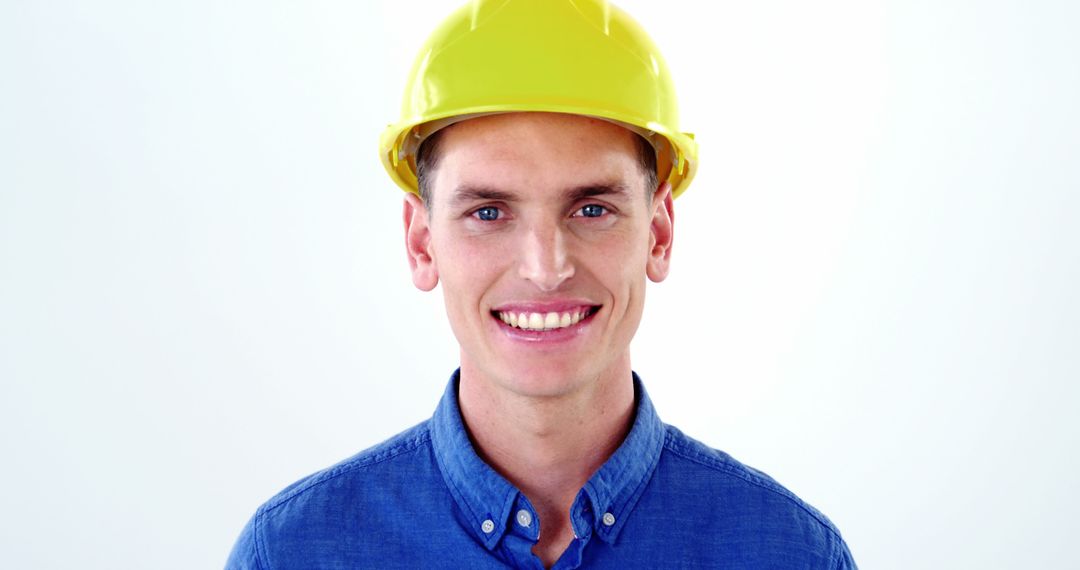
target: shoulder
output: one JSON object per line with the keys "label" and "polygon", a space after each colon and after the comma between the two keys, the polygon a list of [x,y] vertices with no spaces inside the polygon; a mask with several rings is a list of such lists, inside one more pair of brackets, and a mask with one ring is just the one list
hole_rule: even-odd
{"label": "shoulder", "polygon": [[392,515],[396,509],[411,509],[416,501],[442,500],[437,482],[441,479],[431,449],[428,422],[424,422],[340,462],[301,479],[286,487],[260,506],[248,522],[234,546],[226,567],[230,569],[305,567],[327,556],[326,544],[336,544],[341,536],[368,536],[374,528],[393,533],[400,521]]}
{"label": "shoulder", "polygon": [[694,497],[711,511],[722,514],[715,517],[715,529],[729,536],[733,534],[759,540],[767,540],[774,544],[783,543],[797,549],[820,554],[837,567],[846,567],[844,561],[851,557],[838,529],[828,517],[765,473],[742,463],[727,453],[710,447],[684,434],[674,426],[666,426],[663,455],[656,475],[660,480],[660,487],[672,487],[671,492]]}
{"label": "shoulder", "polygon": [[263,504],[257,514],[272,511],[285,504],[308,495],[318,495],[354,482],[374,483],[378,481],[377,473],[390,464],[415,460],[417,454],[425,451],[430,442],[429,422],[425,421],[357,454],[290,484]]}
{"label": "shoulder", "polygon": [[686,435],[677,428],[667,425],[664,450],[674,456],[696,466],[701,476],[710,476],[726,485],[743,489],[746,493],[761,494],[774,497],[778,503],[796,511],[803,511],[805,515],[831,532],[837,532],[835,525],[823,514],[765,473],[742,463],[724,451],[712,448]]}

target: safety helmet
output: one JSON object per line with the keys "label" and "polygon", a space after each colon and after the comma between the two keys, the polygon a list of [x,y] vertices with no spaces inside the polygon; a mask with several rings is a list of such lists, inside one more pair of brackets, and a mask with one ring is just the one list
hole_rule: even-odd
{"label": "safety helmet", "polygon": [[431,34],[418,55],[406,85],[399,122],[388,126],[380,138],[380,157],[391,178],[406,191],[417,193],[416,154],[421,142],[436,131],[455,122],[486,114],[522,111],[542,111],[585,115],[613,121],[644,136],[657,150],[658,181],[670,181],[674,197],[683,193],[696,172],[697,146],[692,135],[678,130],[678,107],[673,83],[665,61],[645,31],[627,14],[605,0],[472,0],[453,13]]}

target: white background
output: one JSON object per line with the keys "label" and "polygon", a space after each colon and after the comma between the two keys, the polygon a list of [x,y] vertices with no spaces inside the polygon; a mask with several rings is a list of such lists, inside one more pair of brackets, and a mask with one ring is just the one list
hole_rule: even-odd
{"label": "white background", "polygon": [[[376,135],[395,117],[407,69],[424,36],[457,2],[84,2],[3,0],[0,16],[0,565],[9,568],[220,568],[239,530],[258,505],[283,486],[428,417],[457,359],[439,295],[412,289],[402,247],[399,194],[377,162]],[[699,176],[676,205],[677,233],[673,276],[650,290],[646,316],[634,346],[635,361],[664,420],[772,475],[833,518],[863,568],[1077,568],[1078,409],[1080,148],[1080,13],[1075,2],[850,0],[726,2],[624,0],[621,4],[648,29],[669,60],[682,99],[683,125],[702,144]]]}

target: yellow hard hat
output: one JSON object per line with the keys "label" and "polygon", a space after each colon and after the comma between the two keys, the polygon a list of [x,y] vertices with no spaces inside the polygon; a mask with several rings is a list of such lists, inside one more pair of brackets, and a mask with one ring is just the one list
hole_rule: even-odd
{"label": "yellow hard hat", "polygon": [[617,122],[646,137],[657,150],[659,181],[670,181],[674,197],[683,193],[696,172],[697,147],[692,134],[678,131],[678,104],[668,68],[653,42],[631,17],[605,0],[473,0],[450,15],[428,38],[415,62],[404,93],[400,121],[387,127],[380,137],[380,157],[391,178],[406,191],[418,193],[415,154],[422,140],[438,129],[462,119],[485,114],[520,111],[543,111],[586,115]]}

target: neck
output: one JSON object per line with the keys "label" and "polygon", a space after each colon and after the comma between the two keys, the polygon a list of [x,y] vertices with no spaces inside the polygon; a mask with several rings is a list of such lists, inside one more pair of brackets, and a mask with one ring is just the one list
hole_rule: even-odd
{"label": "neck", "polygon": [[459,402],[463,418],[479,455],[525,494],[536,509],[541,522],[541,540],[536,549],[546,564],[550,565],[574,535],[569,521],[569,510],[579,490],[621,444],[631,426],[634,410],[634,391],[628,356],[616,365],[586,382],[573,383],[580,387],[564,394],[537,396],[522,393],[509,388],[514,383],[489,378],[463,358],[460,377]]}

